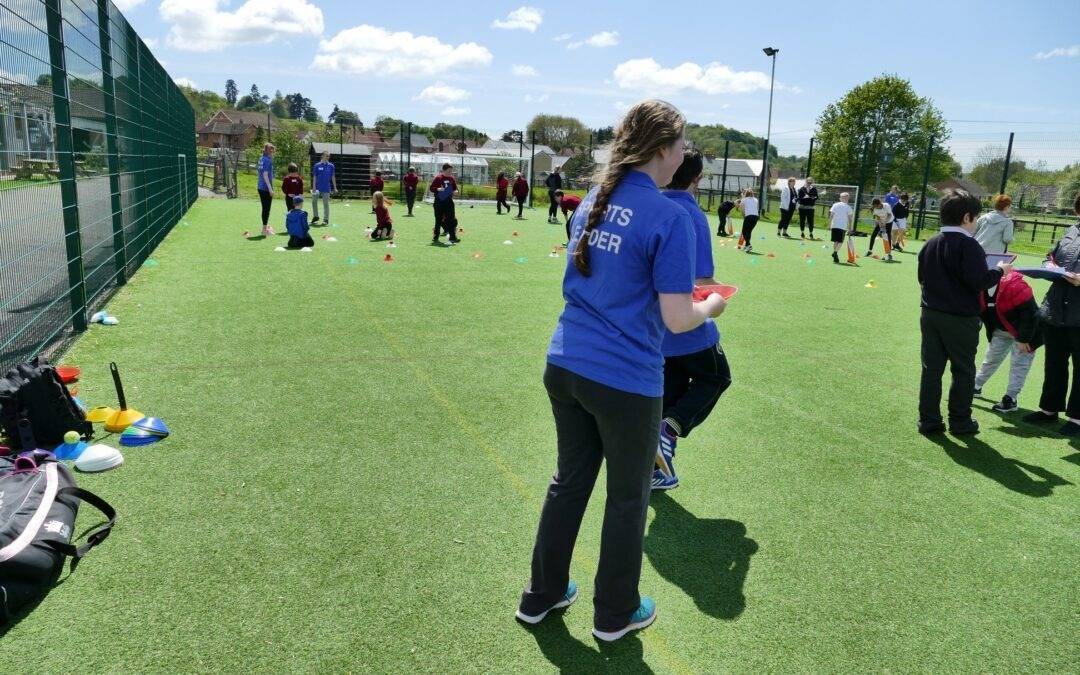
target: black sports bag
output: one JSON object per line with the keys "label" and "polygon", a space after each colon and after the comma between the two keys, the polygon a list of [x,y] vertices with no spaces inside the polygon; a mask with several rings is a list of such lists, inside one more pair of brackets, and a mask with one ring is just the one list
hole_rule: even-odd
{"label": "black sports bag", "polygon": [[[49,452],[34,450],[15,456],[0,456],[0,627],[17,616],[20,609],[45,595],[60,577],[66,557],[70,557],[72,572],[88,551],[108,538],[117,515],[109,504],[92,493],[76,487],[71,471]],[[80,502],[86,502],[100,510],[107,517],[107,522],[94,528],[82,546],[74,546],[71,541]]]}
{"label": "black sports bag", "polygon": [[18,426],[19,419],[27,418],[30,422],[34,437],[41,447],[52,448],[62,443],[64,434],[69,431],[77,431],[83,439],[90,439],[94,428],[85,418],[85,413],[76,403],[54,367],[41,357],[36,357],[29,362],[21,364],[11,369],[0,381],[0,423],[11,447],[23,448]]}

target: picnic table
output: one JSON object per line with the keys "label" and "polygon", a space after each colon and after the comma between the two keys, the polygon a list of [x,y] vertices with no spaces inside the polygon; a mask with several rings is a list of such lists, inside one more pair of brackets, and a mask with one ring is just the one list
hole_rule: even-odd
{"label": "picnic table", "polygon": [[59,176],[59,170],[55,162],[47,160],[25,158],[20,160],[19,164],[15,169],[15,175],[17,179],[30,180],[38,173],[46,179]]}

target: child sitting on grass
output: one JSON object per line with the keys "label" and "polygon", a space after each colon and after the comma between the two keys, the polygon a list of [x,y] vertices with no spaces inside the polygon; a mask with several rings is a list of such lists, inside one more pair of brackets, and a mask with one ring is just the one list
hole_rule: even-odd
{"label": "child sitting on grass", "polygon": [[393,239],[394,233],[392,227],[392,222],[388,208],[388,201],[380,190],[372,194],[372,200],[377,223],[376,228],[372,231],[371,236],[372,240]]}
{"label": "child sitting on grass", "polygon": [[1033,291],[1020,273],[1013,271],[1005,276],[995,289],[984,290],[981,296],[982,320],[990,343],[981,366],[975,378],[975,394],[981,394],[983,386],[1005,360],[1006,356],[1011,352],[1011,359],[1008,385],[1005,394],[1000,403],[994,405],[993,410],[997,412],[1011,412],[1018,409],[1017,399],[1034,360],[1036,350],[1042,343],[1039,321],[1039,307],[1034,298]]}
{"label": "child sitting on grass", "polygon": [[284,193],[287,210],[292,210],[294,206],[293,198],[304,194],[304,182],[302,177],[300,176],[297,164],[291,162],[288,166],[288,173],[283,178],[281,186],[282,192]]}
{"label": "child sitting on grass", "polygon": [[302,210],[303,196],[297,195],[290,199],[290,209],[286,216],[286,229],[290,237],[287,245],[287,249],[294,249],[309,248],[314,246],[314,242],[309,233],[308,213]]}
{"label": "child sitting on grass", "polygon": [[980,328],[980,293],[999,284],[1004,275],[1012,271],[1012,265],[1002,262],[994,269],[988,269],[984,249],[973,237],[982,202],[963,190],[947,190],[940,203],[940,233],[927,241],[918,254],[918,279],[921,286],[921,372],[918,431],[923,434],[938,433],[945,431],[940,409],[942,382],[946,364],[951,365],[952,382],[948,398],[949,430],[953,435],[978,433],[979,425],[972,417],[971,406],[975,390],[976,360]]}

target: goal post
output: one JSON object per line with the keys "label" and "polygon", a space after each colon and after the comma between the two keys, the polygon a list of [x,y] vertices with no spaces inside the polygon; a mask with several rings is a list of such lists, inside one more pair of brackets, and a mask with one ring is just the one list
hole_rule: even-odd
{"label": "goal post", "polygon": [[513,201],[512,189],[516,173],[520,171],[528,181],[534,159],[530,156],[520,156],[516,153],[471,151],[464,153],[423,153],[413,152],[408,158],[402,158],[400,152],[379,152],[375,168],[386,173],[391,172],[396,176],[406,159],[405,169],[414,168],[420,177],[419,187],[424,201],[432,204],[435,196],[428,191],[428,186],[445,164],[451,165],[458,185],[458,193],[454,201],[466,204],[492,204],[496,203],[497,179],[500,172],[504,174],[509,182],[508,189],[508,201]]}

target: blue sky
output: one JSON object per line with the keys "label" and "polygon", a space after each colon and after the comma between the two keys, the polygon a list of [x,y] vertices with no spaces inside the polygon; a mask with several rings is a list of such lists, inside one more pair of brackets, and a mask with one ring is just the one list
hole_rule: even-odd
{"label": "blue sky", "polygon": [[764,135],[767,125],[769,60],[760,48],[778,46],[773,124],[774,140],[782,152],[802,152],[819,111],[854,85],[887,71],[907,77],[920,94],[934,98],[960,139],[1010,130],[1080,136],[1080,1],[867,3],[839,2],[748,4],[725,2],[480,2],[440,5],[307,0],[114,0],[172,75],[220,92],[229,76],[245,91],[254,81],[265,93],[302,91],[325,115],[334,104],[357,111],[366,123],[383,113],[420,123],[457,122],[490,132],[523,127],[535,112],[573,114],[592,126],[612,124],[627,104],[656,93],[680,106],[693,122],[722,124]]}

